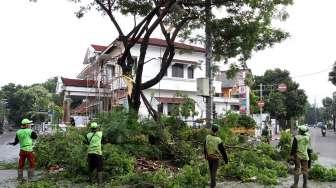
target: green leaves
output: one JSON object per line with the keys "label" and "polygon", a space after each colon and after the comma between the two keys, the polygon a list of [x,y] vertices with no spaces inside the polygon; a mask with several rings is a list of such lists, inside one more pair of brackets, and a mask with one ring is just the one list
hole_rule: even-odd
{"label": "green leaves", "polygon": [[312,179],[322,181],[327,181],[332,182],[336,181],[336,168],[328,168],[321,166],[323,165],[315,164],[317,165],[313,165],[313,166],[309,171],[309,178]]}

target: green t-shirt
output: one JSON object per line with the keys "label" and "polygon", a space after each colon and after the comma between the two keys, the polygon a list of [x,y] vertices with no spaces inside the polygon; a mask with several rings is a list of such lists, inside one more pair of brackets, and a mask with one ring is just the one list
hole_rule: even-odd
{"label": "green t-shirt", "polygon": [[88,152],[89,154],[93,154],[102,155],[102,148],[101,144],[102,136],[102,131],[98,131],[96,132],[91,132],[87,134],[87,138],[89,142]]}
{"label": "green t-shirt", "polygon": [[31,135],[33,131],[31,129],[25,128],[27,129],[21,129],[16,132],[16,135],[19,141],[20,145],[20,149],[24,151],[33,151],[33,142],[31,136]]}
{"label": "green t-shirt", "polygon": [[218,159],[220,156],[220,152],[218,148],[218,145],[223,142],[222,141],[221,138],[220,138],[216,136],[211,135],[207,135],[206,140],[206,146],[207,154],[213,156],[217,157]]}

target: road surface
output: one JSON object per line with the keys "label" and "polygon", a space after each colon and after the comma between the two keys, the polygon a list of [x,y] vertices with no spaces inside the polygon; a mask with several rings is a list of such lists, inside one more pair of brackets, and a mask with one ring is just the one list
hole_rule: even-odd
{"label": "road surface", "polygon": [[17,160],[19,153],[19,144],[15,146],[9,145],[6,144],[9,142],[13,142],[15,137],[15,131],[11,132],[5,132],[5,133],[0,135],[0,161],[10,161]]}
{"label": "road surface", "polygon": [[319,153],[318,162],[319,163],[325,166],[332,167],[336,167],[336,134],[332,131],[327,131],[326,137],[322,137],[321,130],[320,128],[310,128],[311,137],[312,145],[314,152],[315,152]]}

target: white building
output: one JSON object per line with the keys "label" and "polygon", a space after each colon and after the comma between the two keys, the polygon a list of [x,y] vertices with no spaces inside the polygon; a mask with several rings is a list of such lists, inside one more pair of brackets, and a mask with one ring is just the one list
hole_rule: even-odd
{"label": "white building", "polygon": [[[205,50],[206,49],[175,42],[176,49],[174,58],[165,75],[160,82],[149,89],[143,91],[147,99],[156,110],[164,114],[169,115],[172,109],[175,104],[181,103],[182,98],[176,97],[177,92],[182,93],[193,99],[196,105],[196,110],[198,114],[196,118],[205,118],[205,99],[197,95],[196,78],[205,77]],[[92,45],[88,50],[84,60],[85,67],[78,76],[78,79],[82,80],[92,81],[96,85],[81,85],[81,89],[84,89],[81,96],[90,96],[83,98],[86,102],[85,106],[86,112],[90,107],[99,106],[95,108],[101,111],[108,111],[116,105],[123,105],[127,106],[126,85],[122,77],[121,68],[116,64],[116,60],[123,52],[123,47],[119,41],[116,41],[107,47],[96,45]],[[165,40],[150,38],[143,73],[143,82],[152,78],[159,72],[161,64],[161,59],[167,45]],[[223,80],[217,79],[213,82],[215,95],[214,102],[217,115],[224,114],[227,110],[233,110],[239,112],[240,99],[236,97],[226,96],[223,93]],[[58,92],[64,94],[65,98],[74,97],[74,92],[67,90],[75,88],[65,88],[66,83],[60,82]],[[135,60],[140,56],[140,44],[136,44],[131,50],[131,54]],[[147,116],[148,112],[142,101],[139,112],[143,116]],[[102,57],[109,59],[102,67],[97,66]],[[95,92],[97,96],[93,96]]]}

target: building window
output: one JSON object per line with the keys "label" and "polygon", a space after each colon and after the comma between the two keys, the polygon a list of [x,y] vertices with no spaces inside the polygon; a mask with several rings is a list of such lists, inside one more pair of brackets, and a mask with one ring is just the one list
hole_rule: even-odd
{"label": "building window", "polygon": [[192,67],[188,67],[188,79],[193,79],[194,77],[194,68]]}
{"label": "building window", "polygon": [[158,108],[158,112],[161,113],[163,113],[163,105],[164,104],[160,103],[157,108]]}
{"label": "building window", "polygon": [[239,111],[240,107],[239,105],[231,105],[231,110],[235,111]]}
{"label": "building window", "polygon": [[167,104],[168,110],[167,108],[168,114],[169,115],[174,115],[174,113],[176,110],[178,106],[177,104],[173,104],[169,103]]}
{"label": "building window", "polygon": [[175,77],[184,78],[184,65],[182,64],[174,64],[172,67],[172,77]]}
{"label": "building window", "polygon": [[109,79],[113,78],[114,76],[115,78],[115,66],[113,65],[109,65],[108,63],[107,68],[107,74]]}

